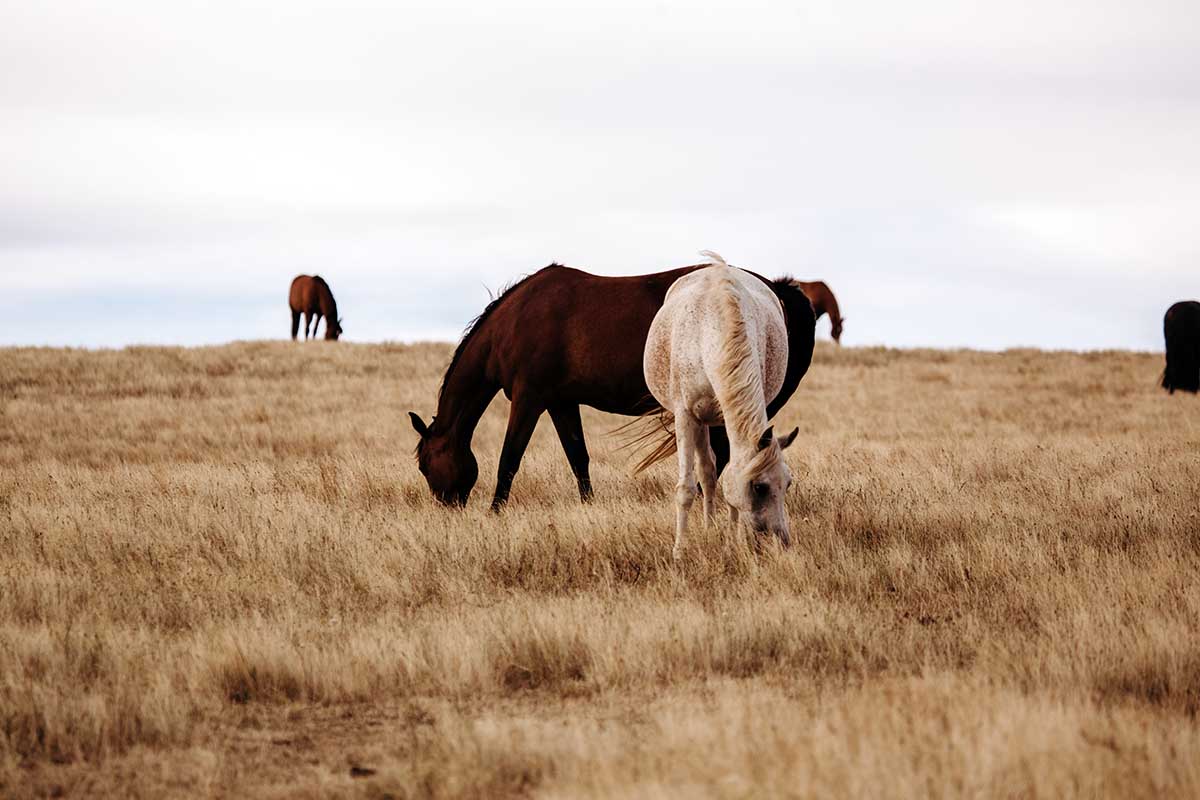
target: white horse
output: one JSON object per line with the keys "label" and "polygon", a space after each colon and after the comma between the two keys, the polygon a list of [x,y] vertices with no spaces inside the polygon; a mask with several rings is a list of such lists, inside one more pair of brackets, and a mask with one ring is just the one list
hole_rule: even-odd
{"label": "white horse", "polygon": [[715,515],[715,458],[709,443],[708,426],[725,425],[730,443],[730,461],[721,481],[735,526],[740,520],[757,532],[777,535],[785,547],[791,544],[783,497],[792,479],[781,452],[796,438],[798,428],[780,441],[768,424],[766,406],[783,385],[789,355],[785,316],[780,301],[765,283],[750,273],[728,266],[718,254],[703,251],[712,264],[685,275],[673,283],[651,325],[644,353],[644,373],[648,388],[662,407],[674,417],[679,473],[676,489],[676,534],[672,557],[679,559],[689,511],[697,491],[692,462],[698,461],[706,527]]}

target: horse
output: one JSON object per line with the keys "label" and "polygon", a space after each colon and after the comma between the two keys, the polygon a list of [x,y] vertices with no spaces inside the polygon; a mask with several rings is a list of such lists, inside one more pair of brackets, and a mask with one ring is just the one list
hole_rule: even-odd
{"label": "horse", "polygon": [[689,513],[697,491],[693,463],[699,466],[705,525],[710,525],[715,512],[716,462],[706,431],[713,426],[725,425],[731,456],[720,482],[735,525],[740,521],[756,532],[776,535],[785,547],[791,544],[783,497],[791,483],[791,473],[781,454],[798,435],[798,428],[779,440],[768,423],[767,400],[776,396],[783,385],[788,364],[788,334],[783,305],[777,296],[755,276],[729,266],[718,254],[704,250],[711,263],[678,279],[670,288],[649,329],[643,359],[644,377],[654,399],[673,417],[680,476],[675,488],[676,526],[672,558],[679,560]]}
{"label": "horse", "polygon": [[[553,263],[516,282],[491,301],[467,329],[454,351],[437,396],[436,414],[428,425],[415,411],[408,414],[419,439],[415,448],[418,466],[436,500],[447,505],[465,505],[478,477],[478,464],[470,448],[475,428],[491,400],[502,390],[511,403],[491,508],[497,512],[506,502],[523,455],[542,412],[548,412],[576,480],[582,502],[593,497],[587,449],[579,410],[580,404],[618,415],[641,416],[661,410],[645,384],[642,365],[644,344],[652,320],[676,279],[705,265],[695,265],[653,274],[623,277],[603,277]],[[775,291],[788,315],[789,360],[783,387],[767,407],[771,416],[789,399],[810,365],[814,343],[815,318],[809,300],[791,278],[772,280],[754,276]],[[729,458],[728,442],[721,427],[709,430],[719,470]]]}
{"label": "horse", "polygon": [[828,313],[831,321],[831,337],[835,342],[840,344],[840,337],[842,333],[844,319],[840,314],[837,301],[833,293],[823,281],[809,282],[797,282],[796,283],[809,299],[812,304],[816,318],[819,320],[822,315]]}
{"label": "horse", "polygon": [[1181,301],[1172,305],[1165,314],[1163,324],[1166,349],[1166,363],[1161,382],[1162,387],[1173,394],[1177,390],[1195,393],[1200,389],[1200,301]]}
{"label": "horse", "polygon": [[342,332],[342,319],[338,317],[336,303],[328,285],[320,275],[299,275],[292,282],[289,294],[289,303],[292,317],[291,338],[296,341],[301,313],[305,318],[305,339],[309,339],[309,325],[312,320],[312,335],[314,339],[322,316],[326,319],[325,339],[336,341]]}

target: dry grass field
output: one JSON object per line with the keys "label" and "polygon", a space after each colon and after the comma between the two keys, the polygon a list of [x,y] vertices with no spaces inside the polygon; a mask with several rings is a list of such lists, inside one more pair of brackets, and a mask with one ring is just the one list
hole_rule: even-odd
{"label": "dry grass field", "polygon": [[1136,353],[946,352],[823,347],[780,422],[802,433],[787,455],[797,479],[788,501],[796,547],[757,552],[721,525],[705,532],[697,520],[682,564],[671,564],[673,464],[635,478],[608,432],[623,419],[585,412],[597,501],[582,506],[550,423],[543,418],[505,514],[487,512],[506,411],[501,397],[484,418],[474,444],[484,474],[465,512],[435,507],[411,458],[415,438],[403,411],[429,413],[450,346],[249,343],[202,349],[0,350],[0,795],[371,797],[1200,796],[1200,400],[1155,389],[1162,356]]}

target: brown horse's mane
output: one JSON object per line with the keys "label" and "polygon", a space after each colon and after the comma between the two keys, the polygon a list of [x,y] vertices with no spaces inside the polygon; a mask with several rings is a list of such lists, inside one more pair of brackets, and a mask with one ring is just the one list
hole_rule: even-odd
{"label": "brown horse's mane", "polygon": [[486,321],[491,314],[512,292],[543,271],[564,265],[553,262],[545,267],[511,282],[494,295],[482,312],[467,324],[445,372],[438,393],[439,406],[449,376],[454,370],[461,356],[472,337]]}
{"label": "brown horse's mane", "polygon": [[794,299],[801,297],[808,301],[807,296],[800,287],[797,279],[787,273],[770,281],[770,284],[775,291],[777,295],[785,294]]}

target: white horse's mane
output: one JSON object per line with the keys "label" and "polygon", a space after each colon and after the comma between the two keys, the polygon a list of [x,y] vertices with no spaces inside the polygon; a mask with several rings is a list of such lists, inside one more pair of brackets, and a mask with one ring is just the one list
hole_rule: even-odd
{"label": "white horse's mane", "polygon": [[[722,336],[722,351],[712,383],[727,427],[736,438],[755,445],[767,427],[766,401],[760,362],[748,335],[744,310],[739,300],[740,288],[731,274],[732,269],[718,253],[703,250],[701,255],[709,258],[712,266],[723,270],[714,290],[721,292],[719,320]],[[746,476],[751,479],[773,467],[781,457],[781,448],[773,440],[770,445],[757,453],[746,467]]]}

